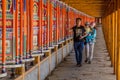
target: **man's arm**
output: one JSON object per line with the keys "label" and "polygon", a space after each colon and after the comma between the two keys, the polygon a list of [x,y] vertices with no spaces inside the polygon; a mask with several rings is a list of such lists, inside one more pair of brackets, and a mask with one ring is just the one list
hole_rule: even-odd
{"label": "man's arm", "polygon": [[85,37],[89,34],[87,33],[85,31],[83,36],[80,36],[80,39],[86,38]]}
{"label": "man's arm", "polygon": [[80,36],[80,40],[81,39],[85,38],[88,34],[85,29],[84,27],[83,29],[83,34],[84,35]]}
{"label": "man's arm", "polygon": [[73,28],[68,28],[67,30],[70,32],[74,31],[73,30]]}

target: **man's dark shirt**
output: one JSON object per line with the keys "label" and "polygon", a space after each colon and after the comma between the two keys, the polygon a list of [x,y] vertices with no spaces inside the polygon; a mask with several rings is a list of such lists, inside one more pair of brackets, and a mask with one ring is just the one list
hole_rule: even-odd
{"label": "man's dark shirt", "polygon": [[81,27],[74,26],[72,29],[74,34],[73,37],[74,42],[83,42],[84,40],[85,39],[80,39],[80,36],[83,36],[85,31],[84,26],[79,26]]}

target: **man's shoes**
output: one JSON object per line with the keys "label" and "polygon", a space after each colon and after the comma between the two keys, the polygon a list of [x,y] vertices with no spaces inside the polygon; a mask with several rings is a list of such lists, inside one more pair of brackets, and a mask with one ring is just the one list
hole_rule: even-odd
{"label": "man's shoes", "polygon": [[76,65],[77,67],[81,67],[83,65],[78,63]]}
{"label": "man's shoes", "polygon": [[82,67],[82,64],[79,64],[78,67]]}
{"label": "man's shoes", "polygon": [[78,63],[75,65],[78,66],[80,64]]}
{"label": "man's shoes", "polygon": [[88,61],[88,59],[86,59],[85,62],[86,64]]}

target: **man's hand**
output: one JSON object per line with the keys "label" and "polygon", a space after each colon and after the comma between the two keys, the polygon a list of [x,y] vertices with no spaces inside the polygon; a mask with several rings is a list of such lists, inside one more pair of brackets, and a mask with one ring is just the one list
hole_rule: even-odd
{"label": "man's hand", "polygon": [[72,32],[72,28],[68,28],[66,29],[68,32]]}
{"label": "man's hand", "polygon": [[85,36],[80,36],[80,39],[83,39],[84,37]]}

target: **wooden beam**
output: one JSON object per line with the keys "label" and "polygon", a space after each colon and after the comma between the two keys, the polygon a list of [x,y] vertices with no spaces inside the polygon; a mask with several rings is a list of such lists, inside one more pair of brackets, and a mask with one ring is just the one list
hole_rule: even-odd
{"label": "wooden beam", "polygon": [[[60,0],[62,1],[69,5],[70,6],[74,8],[76,8],[76,9],[91,15],[92,16],[98,16],[99,17],[103,15],[105,9],[104,9],[106,5],[106,3],[109,1],[99,0]],[[88,7],[88,5],[89,5],[89,6]]]}
{"label": "wooden beam", "polygon": [[101,0],[97,1],[99,0],[91,0],[87,1],[83,0],[60,0],[66,3],[104,3],[106,1]]}

